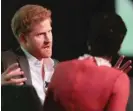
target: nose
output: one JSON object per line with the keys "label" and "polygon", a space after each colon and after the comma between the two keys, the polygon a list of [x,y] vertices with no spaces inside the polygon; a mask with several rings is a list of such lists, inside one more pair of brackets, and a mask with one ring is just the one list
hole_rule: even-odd
{"label": "nose", "polygon": [[51,40],[51,38],[49,34],[47,33],[46,32],[45,38],[45,42],[50,42]]}

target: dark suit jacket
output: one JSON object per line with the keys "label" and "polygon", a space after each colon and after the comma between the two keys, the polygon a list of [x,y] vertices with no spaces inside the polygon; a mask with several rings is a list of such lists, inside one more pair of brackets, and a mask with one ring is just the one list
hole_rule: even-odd
{"label": "dark suit jacket", "polygon": [[56,108],[60,111],[104,111],[105,109],[108,111],[126,111],[126,106],[128,98],[129,92],[129,79],[127,75],[127,74],[113,68],[105,66],[97,66],[94,59],[90,58],[86,58],[88,59],[80,60],[75,60],[59,63],[56,68],[55,72],[52,78],[51,82],[49,86],[48,92],[45,103],[44,104],[44,111],[51,111],[56,110]]}
{"label": "dark suit jacket", "polygon": [[33,86],[25,85],[21,86],[11,85],[3,85],[1,88],[1,110],[4,111],[42,111],[42,105],[40,100]]}
{"label": "dark suit jacket", "polygon": [[[27,60],[25,55],[23,51],[19,48],[18,49],[14,51],[12,50],[10,50],[2,52],[2,56],[1,54],[2,60],[2,72],[7,69],[7,67],[16,62],[18,62],[21,68],[24,72],[24,75],[27,79],[26,83],[27,85],[31,85],[32,84],[30,71],[29,68],[28,60]],[[55,63],[54,67],[56,67],[56,64],[59,62],[57,60],[53,59],[54,61],[54,65]]]}

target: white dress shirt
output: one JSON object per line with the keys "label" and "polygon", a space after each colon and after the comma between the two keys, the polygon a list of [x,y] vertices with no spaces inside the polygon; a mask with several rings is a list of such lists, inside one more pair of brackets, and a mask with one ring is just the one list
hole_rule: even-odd
{"label": "white dress shirt", "polygon": [[43,105],[45,98],[45,91],[48,89],[44,86],[46,86],[46,82],[50,82],[52,76],[54,71],[54,66],[53,68],[54,64],[54,61],[50,58],[46,58],[42,59],[44,60],[44,68],[45,74],[44,78],[45,80],[42,79],[42,61],[40,61],[30,54],[25,50],[22,48],[22,49],[24,52],[27,58],[29,64],[30,72],[31,76],[32,84],[34,87]]}

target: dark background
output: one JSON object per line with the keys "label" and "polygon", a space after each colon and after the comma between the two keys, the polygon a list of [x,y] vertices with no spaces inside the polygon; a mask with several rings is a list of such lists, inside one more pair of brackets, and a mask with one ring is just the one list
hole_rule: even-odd
{"label": "dark background", "polygon": [[[1,40],[2,46],[2,51],[6,50],[10,48],[16,49],[18,46],[18,44],[12,33],[10,25],[11,24],[11,20],[16,10],[20,8],[22,6],[26,4],[39,4],[51,9],[52,13],[52,18],[53,24],[52,22],[54,40],[53,51],[53,57],[59,60],[60,61],[69,60],[75,58],[84,54],[84,53],[88,53],[86,43],[88,31],[89,22],[92,16],[100,12],[104,12],[106,11],[113,12],[115,11],[115,7],[114,0],[2,0],[1,3],[1,17],[2,23],[1,21],[2,26],[1,27],[2,31]],[[133,59],[133,58],[129,57],[127,59]],[[133,75],[131,71],[129,75]],[[117,59],[117,58],[118,57],[114,58]]]}

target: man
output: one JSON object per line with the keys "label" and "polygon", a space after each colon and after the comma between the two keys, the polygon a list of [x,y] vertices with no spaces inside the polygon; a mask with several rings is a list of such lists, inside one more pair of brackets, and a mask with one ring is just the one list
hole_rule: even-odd
{"label": "man", "polygon": [[35,88],[39,97],[43,103],[45,96],[45,92],[47,89],[47,85],[50,81],[52,75],[54,71],[54,68],[57,62],[57,61],[51,58],[52,52],[52,38],[51,15],[51,11],[41,6],[37,5],[26,5],[22,7],[15,13],[15,14],[12,19],[11,26],[13,33],[20,45],[20,48],[15,51],[10,50],[3,53],[2,54],[2,62],[4,70],[2,74],[2,79],[1,83],[2,85],[9,84],[22,85],[25,83],[28,85],[33,85]]}
{"label": "man", "polygon": [[115,14],[101,14],[101,15],[94,17],[91,23],[92,23],[91,28],[91,33],[90,33],[93,39],[90,43],[90,50],[92,55],[87,55],[89,56],[85,58],[81,58],[69,61],[63,62],[57,65],[55,72],[50,83],[46,100],[44,104],[44,111],[50,111],[54,110],[63,111],[105,111],[103,110],[112,111],[126,111],[126,106],[129,94],[129,79],[126,73],[124,73],[124,72],[111,67],[111,65],[110,61],[112,57],[112,55],[116,55],[118,51],[126,33],[126,28],[124,23],[120,16],[119,16]]}

